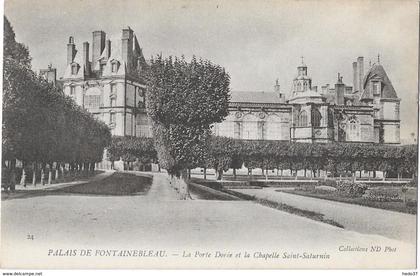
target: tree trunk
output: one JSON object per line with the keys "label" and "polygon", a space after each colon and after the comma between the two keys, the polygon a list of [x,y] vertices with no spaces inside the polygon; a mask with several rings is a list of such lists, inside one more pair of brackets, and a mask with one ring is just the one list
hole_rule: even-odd
{"label": "tree trunk", "polygon": [[65,174],[65,164],[61,164],[60,168],[61,170],[62,177],[64,180]]}
{"label": "tree trunk", "polygon": [[217,170],[216,171],[216,180],[221,180],[222,178],[223,173],[223,169],[219,169]]}
{"label": "tree trunk", "polygon": [[35,186],[36,186],[36,177],[37,163],[35,163],[37,162],[33,163],[33,170],[32,181],[32,185]]}
{"label": "tree trunk", "polygon": [[55,182],[57,182],[59,178],[59,174],[60,164],[59,162],[56,162],[55,169]]}
{"label": "tree trunk", "polygon": [[207,178],[207,172],[205,167],[203,170],[203,177],[205,181]]}
{"label": "tree trunk", "polygon": [[187,178],[188,178],[188,172],[187,170],[183,170],[181,173],[180,178],[179,176],[178,180],[180,184],[179,191],[180,198],[181,200],[185,200],[192,199],[192,198],[189,192],[189,186]]}
{"label": "tree trunk", "polygon": [[188,179],[191,179],[191,169],[188,169]]}
{"label": "tree trunk", "polygon": [[16,179],[16,170],[15,172],[16,164],[16,159],[12,159],[10,165],[10,181],[9,186],[11,191],[15,191]]}
{"label": "tree trunk", "polygon": [[20,184],[21,185],[24,187],[26,187],[26,173],[25,169],[26,163],[25,161],[22,161],[22,173],[21,177]]}
{"label": "tree trunk", "polygon": [[45,166],[47,166],[43,163],[42,162],[41,171],[41,185],[45,185]]}
{"label": "tree trunk", "polygon": [[236,168],[233,168],[233,175],[235,181],[237,176],[236,173]]}
{"label": "tree trunk", "polygon": [[52,181],[52,170],[53,166],[51,162],[49,165],[48,181],[48,185],[51,185]]}

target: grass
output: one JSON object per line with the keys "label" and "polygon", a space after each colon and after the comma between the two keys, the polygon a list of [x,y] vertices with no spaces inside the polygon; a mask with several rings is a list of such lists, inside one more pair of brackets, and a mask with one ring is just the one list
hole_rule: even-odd
{"label": "grass", "polygon": [[127,173],[119,173],[117,172],[112,175],[104,179],[94,181],[84,184],[77,185],[63,188],[58,191],[69,193],[86,194],[109,195],[121,195],[146,194],[150,188],[152,183],[152,179],[151,177],[135,175]]}
{"label": "grass", "polygon": [[408,206],[403,202],[382,202],[374,201],[362,197],[352,198],[341,196],[335,193],[326,193],[320,194],[309,191],[293,190],[275,190],[281,192],[311,197],[329,200],[359,205],[388,210],[411,214],[417,214],[417,206]]}
{"label": "grass", "polygon": [[238,198],[234,196],[228,194],[223,191],[216,190],[199,184],[191,183],[190,182],[189,188],[191,193],[195,195],[198,199],[205,200],[228,200],[226,201],[238,200]]}
{"label": "grass", "polygon": [[265,199],[256,199],[255,201],[261,205],[276,209],[282,211],[295,215],[296,215],[308,218],[317,221],[329,224],[340,228],[344,228],[344,226],[333,220],[324,218],[324,214],[319,213],[307,210],[301,209],[285,204],[272,201]]}

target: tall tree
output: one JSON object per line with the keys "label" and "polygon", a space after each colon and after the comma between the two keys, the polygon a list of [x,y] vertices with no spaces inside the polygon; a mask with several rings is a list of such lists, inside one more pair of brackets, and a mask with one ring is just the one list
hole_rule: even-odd
{"label": "tall tree", "polygon": [[186,169],[195,167],[204,162],[208,151],[206,147],[209,143],[212,123],[220,122],[228,115],[229,91],[230,78],[223,68],[206,60],[197,60],[194,56],[190,63],[183,58],[168,58],[164,59],[158,55],[151,63],[148,78],[148,89],[146,105],[148,114],[151,120],[155,145],[160,163],[173,179],[179,183],[180,195],[183,200],[189,197],[188,185],[185,180],[186,176]]}

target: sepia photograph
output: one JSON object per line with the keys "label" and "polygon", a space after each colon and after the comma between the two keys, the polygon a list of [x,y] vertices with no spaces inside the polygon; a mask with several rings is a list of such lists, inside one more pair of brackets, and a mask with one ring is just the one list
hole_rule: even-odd
{"label": "sepia photograph", "polygon": [[419,37],[419,1],[258,0],[72,0],[5,0],[3,22],[1,218],[0,267],[11,271],[61,269],[384,269],[413,271],[417,268]]}

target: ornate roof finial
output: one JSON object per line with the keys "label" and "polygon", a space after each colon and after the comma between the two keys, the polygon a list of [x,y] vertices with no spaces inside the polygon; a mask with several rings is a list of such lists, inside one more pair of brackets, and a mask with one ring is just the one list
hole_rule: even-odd
{"label": "ornate roof finial", "polygon": [[304,65],[304,58],[305,57],[301,56],[301,64]]}
{"label": "ornate roof finial", "polygon": [[377,61],[379,65],[380,63],[380,56],[379,53],[377,57],[378,57]]}
{"label": "ornate roof finial", "polygon": [[372,67],[372,63],[370,59],[369,62],[369,67]]}
{"label": "ornate roof finial", "polygon": [[277,77],[276,82],[276,86],[280,85],[279,84],[279,79]]}

